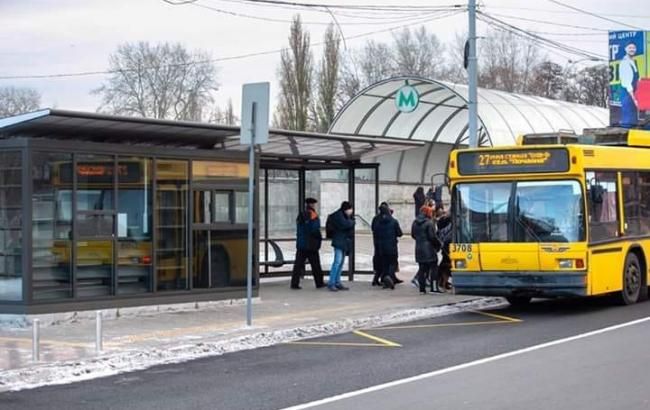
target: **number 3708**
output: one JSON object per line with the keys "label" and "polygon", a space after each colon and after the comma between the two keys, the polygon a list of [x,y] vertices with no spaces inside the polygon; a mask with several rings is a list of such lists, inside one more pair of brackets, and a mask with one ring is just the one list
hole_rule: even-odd
{"label": "number 3708", "polygon": [[472,252],[472,245],[470,244],[461,244],[453,243],[452,246],[452,252]]}

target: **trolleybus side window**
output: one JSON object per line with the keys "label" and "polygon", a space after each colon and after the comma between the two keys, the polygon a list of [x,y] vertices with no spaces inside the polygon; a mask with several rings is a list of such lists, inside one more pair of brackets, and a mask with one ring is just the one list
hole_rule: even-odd
{"label": "trolleybus side window", "polygon": [[591,242],[613,239],[618,236],[617,193],[617,176],[615,172],[596,172],[588,171],[586,177],[588,194],[590,237]]}
{"label": "trolleybus side window", "polygon": [[640,235],[641,233],[639,207],[638,174],[635,172],[624,172],[622,175],[622,187],[624,211],[624,227],[626,235]]}

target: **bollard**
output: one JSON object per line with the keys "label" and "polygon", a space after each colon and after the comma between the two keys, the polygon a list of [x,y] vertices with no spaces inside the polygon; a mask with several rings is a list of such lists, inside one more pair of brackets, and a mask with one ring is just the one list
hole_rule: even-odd
{"label": "bollard", "polygon": [[32,349],[32,353],[33,361],[38,362],[40,359],[40,338],[39,319],[33,319],[33,332]]}
{"label": "bollard", "polygon": [[100,311],[96,311],[96,353],[101,353],[103,349],[102,336],[102,316]]}

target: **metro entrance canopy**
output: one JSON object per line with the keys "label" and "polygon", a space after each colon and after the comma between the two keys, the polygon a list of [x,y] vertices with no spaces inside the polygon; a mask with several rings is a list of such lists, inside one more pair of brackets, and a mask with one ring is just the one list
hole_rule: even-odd
{"label": "metro entrance canopy", "polygon": [[[417,77],[395,77],[374,84],[363,90],[343,107],[335,119],[329,131],[333,135],[353,135],[361,137],[389,138],[427,142],[427,149],[395,153],[372,161],[380,161],[381,181],[426,184],[434,173],[444,173],[448,151],[454,146],[466,144],[468,133],[467,86]],[[479,143],[484,146],[513,145],[519,135],[567,130],[579,133],[585,128],[605,127],[608,123],[607,109],[532,96],[479,88],[478,93]],[[410,93],[411,88],[417,91],[417,97]]]}

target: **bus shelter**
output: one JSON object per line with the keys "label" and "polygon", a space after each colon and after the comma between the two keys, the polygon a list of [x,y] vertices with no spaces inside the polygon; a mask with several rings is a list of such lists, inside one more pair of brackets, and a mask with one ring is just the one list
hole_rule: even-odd
{"label": "bus shelter", "polygon": [[[255,285],[258,292],[260,271],[273,276],[291,262],[277,253],[270,257],[278,242],[272,240],[269,227],[275,216],[270,206],[269,175],[280,170],[297,174],[298,186],[297,195],[282,198],[299,205],[305,200],[310,172],[325,170],[345,170],[348,181],[347,199],[355,203],[355,175],[359,172],[377,172],[377,165],[364,163],[363,158],[419,147],[421,142],[271,130],[268,144],[260,147],[255,170],[248,170],[246,147],[239,145],[239,127],[199,123],[111,116],[101,114],[58,110],[43,110],[0,120],[0,313],[39,313],[237,298],[245,295],[248,211],[255,210]],[[256,174],[257,204],[248,204],[248,178],[250,171]],[[351,278],[355,268],[354,253],[349,264]]]}

